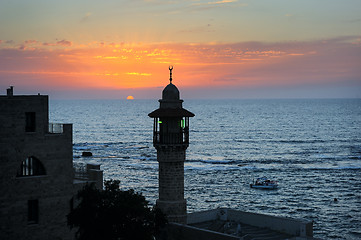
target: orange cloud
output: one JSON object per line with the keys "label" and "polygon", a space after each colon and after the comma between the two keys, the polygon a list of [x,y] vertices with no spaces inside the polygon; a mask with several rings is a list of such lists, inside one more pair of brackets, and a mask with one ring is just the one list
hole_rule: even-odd
{"label": "orange cloud", "polygon": [[173,78],[175,83],[178,87],[195,88],[206,86],[216,88],[226,87],[230,88],[266,86],[297,85],[316,83],[325,84],[329,82],[341,82],[348,79],[361,79],[361,71],[358,64],[361,60],[361,52],[360,45],[353,44],[360,37],[351,37],[340,39],[331,39],[324,41],[281,43],[264,43],[256,42],[234,43],[204,43],[190,44],[154,43],[150,44],[138,43],[117,43],[95,42],[79,45],[74,45],[71,41],[63,40],[53,43],[64,48],[49,49],[47,44],[33,40],[29,40],[21,46],[5,47],[0,48],[0,76],[1,84],[8,85],[24,85],[36,88],[43,87],[59,89],[137,89],[164,87],[168,82],[169,76],[168,65],[174,65]]}
{"label": "orange cloud", "polygon": [[132,72],[128,72],[125,74],[129,75],[144,76],[150,76],[153,74],[149,73],[144,73]]}

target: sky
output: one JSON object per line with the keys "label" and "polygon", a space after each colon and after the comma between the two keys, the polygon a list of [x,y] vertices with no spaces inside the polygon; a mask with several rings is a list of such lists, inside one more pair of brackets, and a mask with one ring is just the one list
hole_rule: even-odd
{"label": "sky", "polygon": [[14,86],[14,94],[47,94],[56,99],[126,99],[130,94],[136,99],[156,99],[161,97],[161,91],[169,82],[169,65],[173,66],[173,82],[180,90],[182,98],[331,98],[361,98],[361,0],[355,0],[163,0],[61,0],[0,0],[0,95],[5,94],[8,86]]}

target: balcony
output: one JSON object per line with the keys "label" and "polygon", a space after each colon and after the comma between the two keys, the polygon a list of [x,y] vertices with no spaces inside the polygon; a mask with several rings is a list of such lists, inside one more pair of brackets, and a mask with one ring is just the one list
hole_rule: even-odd
{"label": "balcony", "polygon": [[188,128],[186,129],[181,129],[183,130],[179,133],[162,133],[159,131],[155,131],[153,135],[153,144],[156,145],[161,145],[165,144],[165,145],[169,144],[170,145],[175,144],[175,145],[179,144],[183,144],[188,145],[189,143],[189,135]]}

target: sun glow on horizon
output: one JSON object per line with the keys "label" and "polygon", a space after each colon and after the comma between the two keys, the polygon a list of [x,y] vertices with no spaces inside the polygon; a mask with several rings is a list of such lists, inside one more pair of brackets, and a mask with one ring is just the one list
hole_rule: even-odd
{"label": "sun glow on horizon", "polygon": [[134,98],[134,97],[130,95],[125,99],[129,100],[133,100]]}
{"label": "sun glow on horizon", "polygon": [[[8,46],[0,45],[0,77],[6,80],[5,85],[21,85],[30,87],[66,90],[67,89],[101,89],[106,90],[159,88],[168,84],[169,75],[168,66],[174,64],[173,83],[179,87],[194,88],[206,86],[210,88],[240,88],[267,86],[295,86],[305,84],[323,84],[328,81],[340,81],[347,78],[356,78],[358,73],[357,56],[350,56],[345,50],[346,44],[350,51],[357,51],[360,45],[352,44],[356,38],[349,37],[341,41],[328,41],[292,42],[286,44],[249,42],[241,43],[205,43],[201,44],[175,43],[103,43],[95,42],[79,45],[63,40],[59,44],[67,43],[64,48],[46,45],[38,41],[27,41],[24,46]],[[328,52],[332,48],[337,54]],[[339,66],[330,69],[328,65]],[[354,58],[352,62],[350,57]]]}

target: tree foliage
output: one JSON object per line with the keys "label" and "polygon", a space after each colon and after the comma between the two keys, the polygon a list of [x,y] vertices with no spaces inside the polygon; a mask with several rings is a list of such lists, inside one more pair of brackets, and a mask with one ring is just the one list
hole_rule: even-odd
{"label": "tree foliage", "polygon": [[77,240],[109,239],[110,240],[114,239],[118,240],[139,239],[145,240],[152,239],[154,235],[157,235],[159,230],[166,222],[164,215],[156,208],[149,208],[145,197],[131,189],[132,190],[123,191],[119,189],[119,180],[104,181],[105,189],[99,190],[93,185],[86,185],[83,189],[79,191],[77,196],[80,201],[78,205],[72,210],[68,216],[68,224],[71,228],[75,227],[78,228],[76,235]]}

